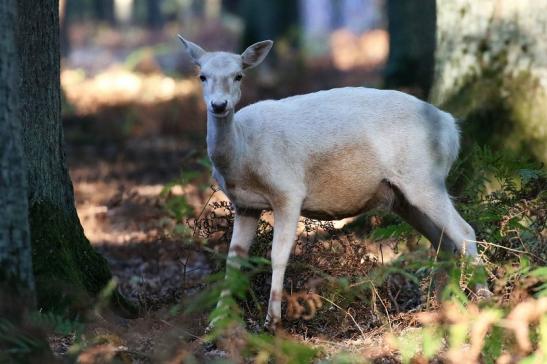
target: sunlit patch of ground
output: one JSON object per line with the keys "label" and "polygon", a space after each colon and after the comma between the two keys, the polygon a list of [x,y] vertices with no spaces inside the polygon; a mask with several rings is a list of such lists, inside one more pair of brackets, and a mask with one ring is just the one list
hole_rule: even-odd
{"label": "sunlit patch of ground", "polygon": [[103,108],[121,104],[152,105],[174,99],[182,100],[188,97],[201,95],[201,87],[196,79],[175,79],[160,73],[150,74],[141,74],[129,71],[119,66],[113,66],[92,77],[86,77],[84,70],[74,69],[64,69],[61,74],[61,83],[68,101],[77,111],[81,115],[94,113]]}

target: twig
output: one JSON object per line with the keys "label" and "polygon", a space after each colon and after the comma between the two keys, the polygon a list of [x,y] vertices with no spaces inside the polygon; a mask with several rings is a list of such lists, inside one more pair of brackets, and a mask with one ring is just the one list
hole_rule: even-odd
{"label": "twig", "polygon": [[[200,220],[208,205],[214,194],[220,190],[218,189],[212,185],[211,186],[212,192],[205,203],[200,213],[196,219],[195,220],[196,222]],[[194,226],[193,232],[194,238],[195,236],[195,230],[196,226]]]}
{"label": "twig", "polygon": [[532,254],[525,251],[520,250],[507,247],[497,244],[484,241],[473,241],[476,243],[481,245],[492,246],[504,249],[510,251],[518,253],[528,254]]}
{"label": "twig", "polygon": [[529,252],[511,248],[503,246],[498,244],[492,243],[485,241],[472,241],[474,242],[481,245],[488,246],[492,246],[516,253],[525,254],[532,256],[538,259],[542,262],[545,263],[546,261],[540,257],[534,254]]}
{"label": "twig", "polygon": [[386,315],[388,319],[388,323],[390,328],[390,331],[392,331],[392,323],[391,318],[389,314],[388,310],[386,306],[372,282],[371,283],[370,281],[373,292],[374,292],[384,308]]}
{"label": "twig", "polygon": [[400,290],[398,292],[395,298],[394,296],[393,298],[392,292],[391,294],[391,290],[388,286],[387,292],[390,298],[392,303],[395,305],[395,310],[396,308],[397,313],[400,313],[400,308],[396,300],[396,298],[399,296]]}
{"label": "twig", "polygon": [[[433,264],[434,268],[437,262],[440,249],[442,243],[442,239],[444,234],[444,227],[443,227],[436,252]],[[428,288],[426,309],[429,309],[430,303],[430,297],[433,281],[433,274],[431,274]]]}
{"label": "twig", "polygon": [[353,322],[359,331],[363,339],[367,338],[366,337],[364,332],[360,326],[357,322],[352,314],[348,311],[344,309],[329,299],[323,296],[319,295],[318,295],[320,298],[328,302],[342,311],[351,318]]}
{"label": "twig", "polygon": [[187,286],[186,285],[186,281],[187,267],[187,265],[189,257],[189,255],[187,255],[185,260],[183,264],[182,259],[179,259],[180,262],[183,266],[183,287]]}
{"label": "twig", "polygon": [[[465,284],[465,274],[467,265],[467,260],[465,259],[461,259],[460,266],[460,275],[459,282],[458,282],[460,287],[465,290],[467,288],[467,284]],[[467,246],[468,242],[472,242],[469,240],[465,240],[464,239],[463,244],[462,256],[466,256],[467,250]]]}

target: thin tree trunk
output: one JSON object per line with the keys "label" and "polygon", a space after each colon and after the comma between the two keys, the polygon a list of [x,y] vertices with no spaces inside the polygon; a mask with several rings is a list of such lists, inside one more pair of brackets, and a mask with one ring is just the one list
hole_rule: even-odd
{"label": "thin tree trunk", "polygon": [[117,23],[115,14],[114,1],[116,0],[94,0],[94,4],[95,16],[98,20],[106,22],[113,26]]}
{"label": "thin tree trunk", "polygon": [[385,87],[390,88],[409,88],[417,91],[417,95],[427,100],[433,80],[434,58],[435,45],[436,9],[435,0],[408,1],[388,0],[386,4],[388,17],[388,28],[390,36],[390,51],[385,73]]}
{"label": "thin tree trunk", "polygon": [[162,29],[164,22],[163,15],[161,11],[161,0],[146,0],[147,4],[147,23],[148,27],[154,30]]}
{"label": "thin tree trunk", "polygon": [[437,0],[437,42],[435,80],[432,92],[432,101],[464,120],[463,126],[466,136],[472,137],[481,144],[488,144],[498,148],[509,147],[529,154],[542,161],[547,163],[547,57],[547,39],[545,35],[547,28],[547,2],[531,0],[508,1],[496,0]]}
{"label": "thin tree trunk", "polygon": [[7,0],[0,3],[0,64],[0,283],[10,282],[16,288],[22,285],[23,289],[33,302],[34,279],[32,271],[32,264],[30,240],[27,211],[27,185],[21,138],[21,127],[17,108],[18,96],[17,90],[18,72],[18,64],[15,33],[15,0]]}
{"label": "thin tree trunk", "polygon": [[85,236],[75,209],[72,184],[67,170],[63,144],[64,140],[60,114],[60,72],[58,0],[44,0],[38,3],[33,0],[18,0],[17,35],[18,59],[21,73],[18,98],[21,104],[21,123],[29,190],[28,201],[34,272],[39,306],[46,308],[63,309],[65,305],[73,308],[88,304],[87,294],[96,295],[112,279],[106,260],[94,250]]}
{"label": "thin tree trunk", "polygon": [[278,39],[286,36],[288,40],[294,41],[294,35],[290,34],[293,27],[295,27],[298,21],[298,6],[299,2],[294,0],[266,0],[258,2],[250,0],[242,0],[239,5],[240,11],[240,15],[244,18],[245,24],[245,28],[242,37],[242,46],[244,48],[253,43],[266,39]]}

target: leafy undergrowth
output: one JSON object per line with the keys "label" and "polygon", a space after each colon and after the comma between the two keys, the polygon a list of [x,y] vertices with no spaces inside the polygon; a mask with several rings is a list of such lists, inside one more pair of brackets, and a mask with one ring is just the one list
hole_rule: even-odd
{"label": "leafy undergrowth", "polygon": [[[285,280],[284,306],[285,328],[274,336],[259,333],[269,295],[269,250],[273,231],[270,214],[264,214],[259,225],[257,240],[250,252],[251,258],[241,261],[242,271],[229,270],[225,281],[223,264],[233,220],[233,210],[228,202],[213,202],[196,217],[178,219],[186,228],[177,231],[191,237],[205,248],[219,273],[210,276],[207,288],[186,308],[185,313],[210,312],[209,319],[215,323],[215,330],[203,339],[217,343],[221,354],[235,362],[248,360],[305,363],[315,361],[338,362],[456,362],[539,363],[547,361],[547,250],[545,243],[547,210],[546,175],[542,168],[509,155],[495,154],[487,149],[477,148],[453,172],[459,174],[464,166],[476,172],[466,181],[455,202],[465,219],[475,226],[484,269],[478,269],[465,260],[445,259],[427,247],[407,225],[390,215],[370,214],[342,228],[335,228],[333,223],[303,219]],[[494,296],[480,302],[470,288],[487,277]],[[227,288],[233,293],[216,306],[220,292]],[[437,275],[446,281],[442,291],[435,283]],[[186,359],[193,358],[190,350]]]}
{"label": "leafy undergrowth", "polygon": [[[546,308],[547,283],[545,236],[546,204],[545,171],[531,164],[478,148],[464,164],[476,172],[459,190],[455,199],[458,209],[476,230],[485,265],[484,272],[474,270],[464,261],[444,260],[429,248],[429,244],[393,215],[376,211],[349,222],[325,222],[301,220],[299,234],[286,275],[283,307],[284,329],[272,335],[262,331],[270,284],[269,253],[273,231],[271,214],[264,214],[249,258],[242,261],[243,270],[228,272],[229,279],[225,281],[225,257],[231,232],[233,210],[219,191],[209,189],[207,161],[195,153],[165,150],[174,159],[184,157],[187,171],[168,184],[146,187],[121,178],[125,186],[110,189],[100,199],[101,211],[80,215],[91,239],[108,258],[118,279],[104,293],[85,317],[63,317],[45,313],[30,316],[30,323],[48,331],[50,344],[64,360],[86,363],[113,362],[132,363],[180,362],[379,363],[457,363],[540,363],[545,361],[547,330]],[[115,284],[128,296],[138,301],[143,309],[142,318],[125,320],[111,314],[105,304]],[[485,274],[494,295],[488,302],[477,302],[468,286]],[[90,188],[90,176],[73,170],[77,196],[88,191],[99,199],[97,190]],[[9,341],[15,353],[24,353],[34,345],[32,338],[22,334]],[[127,169],[121,176],[140,176],[132,161],[116,160],[117,164]],[[160,155],[145,168],[163,174],[170,166],[157,164],[167,156]],[[234,294],[216,309],[220,290],[229,287]],[[0,322],[0,336],[11,337],[9,322]],[[446,289],[440,293],[435,283],[438,276],[447,278]],[[215,330],[205,335],[205,327],[210,319],[216,319]],[[469,175],[456,166],[454,173],[457,180]],[[107,185],[113,181],[106,175],[97,182]],[[105,219],[110,230],[93,229],[93,223],[105,227]]]}

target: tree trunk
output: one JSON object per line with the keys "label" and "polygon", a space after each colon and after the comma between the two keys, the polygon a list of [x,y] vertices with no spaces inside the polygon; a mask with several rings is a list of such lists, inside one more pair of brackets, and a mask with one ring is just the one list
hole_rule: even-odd
{"label": "tree trunk", "polygon": [[436,9],[435,0],[424,0],[415,2],[409,1],[387,0],[388,28],[390,38],[389,55],[385,73],[385,87],[390,88],[410,88],[420,97],[427,99],[433,82],[434,56],[435,46]]}
{"label": "tree trunk", "polygon": [[147,23],[148,27],[154,30],[162,29],[164,22],[163,15],[161,11],[161,0],[147,0]]}
{"label": "tree trunk", "polygon": [[[18,92],[19,69],[16,41],[16,0],[5,0],[0,3],[0,73],[0,363],[50,363],[54,360],[44,333],[29,322],[28,311],[35,309],[34,280],[28,219],[27,180],[21,135],[20,110]],[[25,343],[22,350],[21,342]]]}
{"label": "tree trunk", "polygon": [[434,86],[432,92],[432,101],[464,120],[463,128],[466,135],[475,138],[479,143],[501,148],[507,147],[530,154],[539,160],[547,163],[547,57],[547,40],[545,33],[547,26],[547,2],[528,0],[513,1],[491,0],[476,1],[470,0],[437,0],[437,48]]}
{"label": "tree trunk", "polygon": [[114,0],[94,0],[94,7],[95,15],[96,19],[109,23],[111,25],[116,25],[116,20],[114,4]]}
{"label": "tree trunk", "polygon": [[295,34],[291,34],[291,30],[295,27],[298,21],[298,1],[290,0],[267,0],[258,2],[250,0],[244,0],[240,2],[240,16],[244,17],[245,27],[242,42],[243,49],[253,43],[267,39],[277,40],[282,37],[286,37],[289,41],[294,42],[296,38]]}
{"label": "tree trunk", "polygon": [[60,73],[58,0],[43,0],[38,4],[33,0],[18,0],[17,5],[17,45],[20,70],[19,99],[21,107],[21,118],[23,143],[29,190],[28,201],[33,263],[39,306],[50,309],[74,308],[86,303],[87,294],[95,295],[110,281],[111,275],[107,262],[92,248],[85,236],[75,209],[72,184],[67,170],[63,145],[63,133],[60,116]]}
{"label": "tree trunk", "polygon": [[0,285],[9,284],[15,288],[22,287],[33,303],[32,294],[34,287],[29,229],[27,211],[27,186],[21,138],[21,127],[17,108],[18,96],[17,90],[18,72],[18,64],[15,33],[15,0],[7,0],[0,3],[0,68],[0,217]]}

